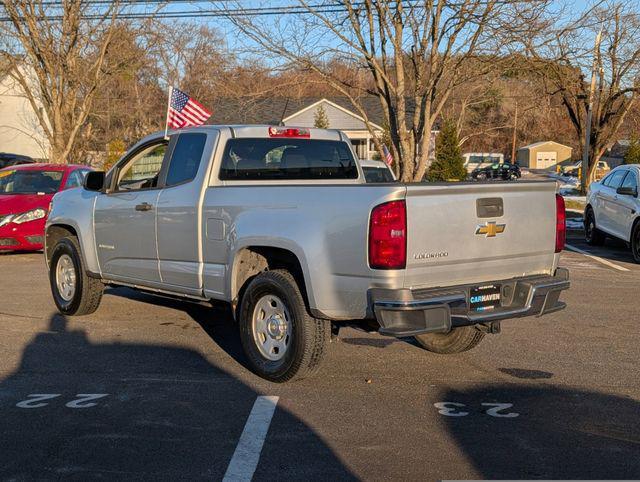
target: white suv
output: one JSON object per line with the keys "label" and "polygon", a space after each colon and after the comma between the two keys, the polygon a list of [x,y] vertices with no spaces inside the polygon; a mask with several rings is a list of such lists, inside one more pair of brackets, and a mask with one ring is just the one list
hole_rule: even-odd
{"label": "white suv", "polygon": [[585,230],[585,236],[588,243],[592,245],[602,245],[607,235],[615,237],[630,243],[635,262],[640,263],[640,199],[638,199],[638,184],[640,177],[640,164],[633,165],[623,165],[614,169],[601,181],[592,183],[589,188],[584,216]]}

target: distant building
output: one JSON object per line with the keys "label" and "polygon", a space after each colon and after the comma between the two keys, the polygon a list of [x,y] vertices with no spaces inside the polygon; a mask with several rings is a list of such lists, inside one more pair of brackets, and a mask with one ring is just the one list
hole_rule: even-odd
{"label": "distant building", "polygon": [[20,85],[10,74],[5,72],[4,75],[0,75],[0,151],[30,156],[37,160],[47,160],[49,155],[49,143],[39,123],[36,113],[25,95],[24,91]]}
{"label": "distant building", "polygon": [[624,158],[628,149],[630,145],[630,139],[620,139],[614,143],[610,149],[602,156],[601,160],[605,161],[609,166],[612,169],[624,163]]}
{"label": "distant building", "polygon": [[[292,98],[280,97],[246,99],[240,98],[221,98],[214,105],[214,113],[209,122],[216,124],[263,124],[278,125],[281,121],[286,126],[314,127],[316,115],[319,108],[323,109],[329,122],[329,128],[342,130],[349,138],[359,158],[370,159],[377,153],[372,136],[365,124],[363,117],[356,112],[353,106],[346,97],[333,97],[329,99],[317,97]],[[370,96],[359,100],[374,131],[375,136],[381,137],[384,132],[384,115],[378,98]],[[433,130],[430,152],[430,158],[433,158],[437,130]],[[407,117],[411,118],[412,110],[408,108]]]}
{"label": "distant building", "polygon": [[555,168],[556,165],[570,161],[572,156],[572,148],[553,141],[543,141],[524,146],[518,149],[516,158],[519,165],[530,169],[546,169]]}

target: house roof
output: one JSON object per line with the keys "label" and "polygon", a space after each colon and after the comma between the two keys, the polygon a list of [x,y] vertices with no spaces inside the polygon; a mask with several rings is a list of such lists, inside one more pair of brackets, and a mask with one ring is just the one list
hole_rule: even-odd
{"label": "house roof", "polygon": [[[285,119],[320,101],[325,97],[312,97],[291,98],[283,97],[260,97],[220,98],[216,100],[213,106],[213,114],[210,122],[217,124],[268,124],[275,125],[279,124],[281,119]],[[384,124],[384,116],[378,98],[371,96],[360,98],[361,104],[371,122],[378,125]],[[347,97],[328,97],[327,100],[348,111],[354,115],[360,117]]]}
{"label": "house roof", "polygon": [[[281,119],[286,119],[308,108],[324,99],[347,111],[357,118],[362,118],[347,97],[341,96],[324,97],[323,96],[311,97],[290,98],[284,97],[257,97],[219,98],[213,103],[213,115],[208,122],[216,124],[263,124],[276,125],[280,123]],[[379,99],[374,96],[360,97],[359,102],[365,111],[370,122],[378,126],[385,126],[385,117]],[[413,103],[412,99],[407,99],[407,118],[411,121],[413,113]]]}
{"label": "house roof", "polygon": [[565,145],[562,144],[555,141],[541,141],[520,147],[519,150],[524,149],[529,149],[538,147],[547,144],[553,144],[561,146],[570,149],[572,149],[572,147]]}

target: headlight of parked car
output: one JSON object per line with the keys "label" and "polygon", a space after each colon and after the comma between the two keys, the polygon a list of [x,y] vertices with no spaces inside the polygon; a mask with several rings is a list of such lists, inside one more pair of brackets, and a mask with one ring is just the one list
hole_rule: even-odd
{"label": "headlight of parked car", "polygon": [[9,223],[13,219],[14,215],[8,214],[10,215],[0,216],[0,227],[1,227]]}
{"label": "headlight of parked car", "polygon": [[45,209],[39,208],[34,209],[16,216],[12,221],[13,223],[20,224],[44,218],[47,213]]}

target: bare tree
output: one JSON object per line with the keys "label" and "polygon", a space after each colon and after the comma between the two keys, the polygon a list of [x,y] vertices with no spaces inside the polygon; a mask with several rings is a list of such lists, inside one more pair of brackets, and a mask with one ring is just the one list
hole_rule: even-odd
{"label": "bare tree", "polygon": [[0,23],[4,44],[0,49],[0,56],[12,66],[10,73],[19,84],[30,104],[49,143],[51,161],[61,163],[83,160],[83,152],[79,147],[83,138],[90,135],[90,126],[87,121],[92,111],[96,94],[117,65],[107,67],[105,60],[113,40],[114,22],[118,9],[118,3],[114,2],[98,7],[86,0],[66,0],[59,3],[37,0],[4,0],[0,9],[0,13],[9,20]]}
{"label": "bare tree", "polygon": [[[546,5],[547,1],[457,0],[432,0],[401,2],[384,0],[344,1],[328,1],[309,3],[298,0],[306,14],[277,21],[261,21],[253,17],[236,16],[231,19],[260,48],[319,75],[350,100],[372,134],[374,130],[360,99],[365,95],[374,95],[379,99],[385,123],[389,126],[392,140],[390,148],[401,179],[407,181],[423,179],[428,163],[432,129],[453,90],[486,69],[495,68],[495,63],[515,34],[526,35]],[[343,78],[326,67],[333,58],[352,65],[364,75],[355,78]],[[382,154],[382,145],[378,137],[372,136],[378,151]],[[475,72],[468,67],[473,59]]]}
{"label": "bare tree", "polygon": [[[579,140],[580,146],[584,152],[590,83],[586,77],[591,75],[592,63],[595,68],[595,82],[589,152],[588,179],[592,180],[598,162],[604,153],[614,142],[629,113],[637,102],[640,91],[640,15],[636,0],[623,2],[607,2],[596,9],[589,15],[585,15],[571,29],[559,28],[551,39],[546,39],[542,46],[530,48],[534,63],[550,95],[559,96]],[[602,40],[594,50],[594,39],[598,31],[602,31]]]}

